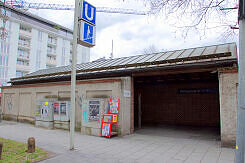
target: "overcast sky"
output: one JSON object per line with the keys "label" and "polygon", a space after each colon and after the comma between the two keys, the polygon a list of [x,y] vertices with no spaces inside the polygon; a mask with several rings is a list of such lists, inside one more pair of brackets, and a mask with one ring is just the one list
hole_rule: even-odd
{"label": "overcast sky", "polygon": [[[110,58],[112,39],[114,42],[114,57],[121,57],[142,54],[147,47],[154,46],[159,51],[173,50],[185,48],[189,48],[199,46],[203,46],[228,42],[236,41],[236,38],[225,40],[220,37],[221,31],[213,29],[208,31],[205,36],[201,35],[195,31],[188,32],[188,37],[185,38],[181,35],[184,33],[178,30],[165,19],[159,15],[157,16],[149,15],[151,16],[127,15],[123,14],[97,13],[96,26],[96,46],[91,49],[91,61],[103,57]],[[31,12],[71,29],[73,28],[73,11],[41,10],[30,10]],[[86,0],[97,7],[103,7],[124,8],[142,10],[148,10],[147,6],[139,0],[135,1],[131,0],[126,1],[118,0]],[[67,4],[74,4],[74,0],[53,0],[52,3]],[[51,3],[47,0],[39,1],[43,3]],[[40,0],[32,0],[31,1],[37,2]]]}

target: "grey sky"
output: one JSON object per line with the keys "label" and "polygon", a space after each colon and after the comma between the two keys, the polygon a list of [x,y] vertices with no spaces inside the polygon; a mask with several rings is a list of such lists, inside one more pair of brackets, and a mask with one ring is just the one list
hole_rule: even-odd
{"label": "grey sky", "polygon": [[[181,31],[176,29],[169,21],[160,16],[143,16],[129,15],[105,13],[97,13],[96,30],[96,46],[91,49],[91,61],[104,56],[108,58],[111,52],[111,46],[112,38],[114,41],[114,57],[120,57],[141,54],[144,50],[146,48],[153,45],[159,50],[165,49],[166,50],[170,50],[215,44],[226,42],[235,41],[237,40],[222,40],[219,36],[221,32],[214,29],[208,31],[204,37],[201,37],[199,33],[195,31],[190,31],[188,37],[184,39]],[[31,10],[32,12],[57,23],[72,29],[73,23],[73,11],[59,11],[45,10]],[[147,7],[139,1],[130,1],[122,2],[122,0],[98,0],[100,1],[87,0],[92,4],[98,7],[128,8],[132,9],[134,8],[143,10],[147,10]],[[53,3],[74,4],[74,1],[54,0],[51,2]],[[50,1],[39,1],[45,3],[50,3]],[[38,0],[34,1],[38,3]]]}

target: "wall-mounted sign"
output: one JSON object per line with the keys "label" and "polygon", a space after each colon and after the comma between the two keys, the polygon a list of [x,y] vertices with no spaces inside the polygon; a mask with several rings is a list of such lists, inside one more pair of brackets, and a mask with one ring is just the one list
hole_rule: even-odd
{"label": "wall-mounted sign", "polygon": [[178,89],[178,93],[181,94],[207,94],[218,93],[218,89],[214,88],[193,88],[189,89]]}
{"label": "wall-mounted sign", "polygon": [[127,90],[124,90],[124,97],[131,97],[131,91]]}

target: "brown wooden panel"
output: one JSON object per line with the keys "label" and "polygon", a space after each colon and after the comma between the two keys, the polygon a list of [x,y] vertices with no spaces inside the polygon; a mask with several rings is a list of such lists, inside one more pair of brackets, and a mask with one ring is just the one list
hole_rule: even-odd
{"label": "brown wooden panel", "polygon": [[[143,81],[148,81],[148,83],[136,83],[135,88],[135,119],[137,122],[137,95],[141,93],[142,99],[142,124],[176,124],[183,125],[206,126],[212,126],[219,127],[220,123],[219,101],[218,82],[217,80],[211,79],[206,81],[198,80],[192,81],[194,80],[184,81],[185,82],[177,81],[169,82],[165,83],[149,82],[149,77]],[[209,88],[216,89],[218,92],[208,93],[192,93],[182,94],[177,91],[180,89],[202,89],[204,88]]]}

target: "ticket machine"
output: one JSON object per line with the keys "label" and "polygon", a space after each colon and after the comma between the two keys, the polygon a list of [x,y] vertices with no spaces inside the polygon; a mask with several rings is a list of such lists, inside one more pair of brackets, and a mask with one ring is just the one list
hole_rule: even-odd
{"label": "ticket machine", "polygon": [[37,101],[36,110],[36,120],[35,125],[38,126],[47,128],[52,129],[53,129],[54,122],[53,113],[52,101],[39,100],[41,101]]}
{"label": "ticket machine", "polygon": [[56,101],[52,103],[53,108],[54,122],[54,127],[56,128],[69,129],[70,114],[70,110],[71,106],[70,101]]}

